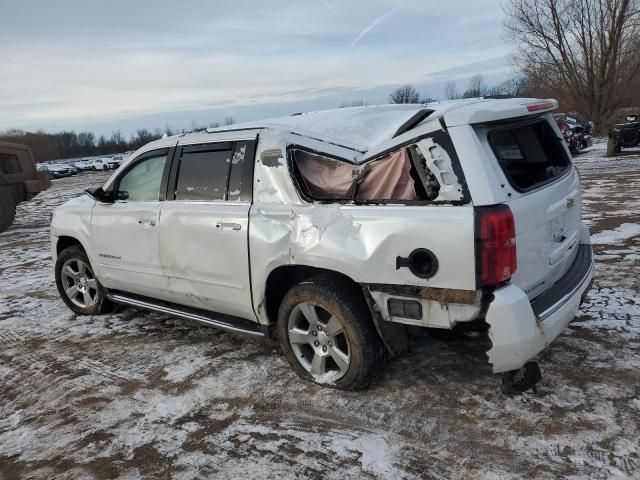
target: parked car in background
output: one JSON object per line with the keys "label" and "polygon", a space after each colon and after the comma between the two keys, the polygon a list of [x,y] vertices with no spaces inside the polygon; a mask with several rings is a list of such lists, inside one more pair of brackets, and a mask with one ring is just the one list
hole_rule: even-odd
{"label": "parked car in background", "polygon": [[96,315],[107,311],[114,303],[147,309],[258,337],[276,335],[293,370],[304,379],[342,389],[365,389],[375,376],[387,351],[394,356],[406,350],[413,327],[460,331],[472,337],[488,334],[492,342],[487,354],[495,372],[502,372],[506,391],[525,390],[541,379],[535,358],[573,320],[593,277],[594,262],[589,232],[582,219],[580,179],[550,113],[557,108],[557,101],[524,99],[497,100],[477,99],[422,105],[396,105],[346,109],[298,115],[160,139],[141,148],[104,184],[56,209],[50,226],[57,288],[67,306],[77,314]]}
{"label": "parked car in background", "polygon": [[92,170],[92,164],[90,161],[84,160],[81,160],[73,162],[73,164],[80,172],[88,171]]}
{"label": "parked car in background", "polygon": [[123,161],[123,157],[119,155],[113,157],[109,159],[107,159],[107,162],[109,169],[115,169],[119,168]]}
{"label": "parked car in background", "polygon": [[49,177],[46,173],[37,170],[31,149],[23,145],[0,141],[0,232],[4,231],[13,223],[16,213],[16,205],[34,197],[40,192],[48,189],[51,184]]}
{"label": "parked car in background", "polygon": [[37,168],[39,172],[40,171],[47,172],[52,179],[57,179],[74,175],[74,169],[70,168],[70,166],[65,164],[38,164]]}
{"label": "parked car in background", "polygon": [[622,148],[632,148],[640,146],[640,114],[630,115],[626,117],[626,122],[614,125],[609,130],[607,153],[608,156],[613,156],[621,152]]}
{"label": "parked car in background", "polygon": [[593,146],[592,130],[593,126],[590,122],[586,125],[579,122],[571,117],[556,121],[572,154],[579,154],[586,148]]}
{"label": "parked car in background", "polygon": [[103,158],[99,158],[101,159],[95,159],[91,161],[91,164],[92,170],[96,171],[100,171],[109,170],[109,165],[107,159]]}

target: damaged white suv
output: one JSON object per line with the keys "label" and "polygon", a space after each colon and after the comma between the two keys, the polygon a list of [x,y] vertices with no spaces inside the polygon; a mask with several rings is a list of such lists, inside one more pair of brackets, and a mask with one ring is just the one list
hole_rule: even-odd
{"label": "damaged white suv", "polygon": [[592,278],[594,266],[588,231],[581,220],[580,179],[550,112],[557,108],[556,101],[527,99],[494,100],[478,99],[425,105],[399,105],[337,110],[306,114],[160,139],[141,148],[101,187],[56,209],[51,223],[52,247],[58,289],[67,306],[79,314],[100,314],[116,303],[147,309],[254,336],[277,336],[293,369],[303,378],[345,389],[368,387],[387,351],[397,355],[406,348],[410,326],[487,332],[493,345],[487,354],[495,372],[524,372],[523,367],[561,333],[575,315]]}

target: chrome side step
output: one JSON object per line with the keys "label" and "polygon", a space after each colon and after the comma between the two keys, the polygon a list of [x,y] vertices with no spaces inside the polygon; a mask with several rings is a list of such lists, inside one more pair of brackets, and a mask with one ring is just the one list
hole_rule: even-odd
{"label": "chrome side step", "polygon": [[245,334],[257,337],[267,337],[259,324],[253,324],[247,320],[245,325],[245,321],[241,319],[235,321],[235,317],[231,317],[221,314],[216,319],[216,314],[212,312],[206,312],[176,305],[172,305],[159,301],[157,303],[152,299],[147,299],[121,293],[116,293],[108,292],[106,296],[108,300],[124,305],[174,316],[182,319],[194,321],[209,326],[221,329],[229,332]]}

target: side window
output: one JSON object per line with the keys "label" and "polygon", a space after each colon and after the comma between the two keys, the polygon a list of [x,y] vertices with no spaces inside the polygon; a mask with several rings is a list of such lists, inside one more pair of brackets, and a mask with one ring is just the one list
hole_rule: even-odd
{"label": "side window", "polygon": [[253,179],[253,162],[255,162],[255,141],[242,141],[235,143],[234,152],[231,161],[231,168],[228,186],[228,200],[233,202],[244,201],[252,201]]}
{"label": "side window", "polygon": [[22,172],[19,160],[17,155],[8,153],[0,153],[0,172],[7,175],[18,174]]}
{"label": "side window", "polygon": [[404,201],[421,200],[422,189],[416,190],[416,181],[412,173],[413,165],[408,150],[403,148],[381,158],[362,165],[354,165],[338,160],[300,150],[294,150],[295,164],[301,178],[303,188],[308,197],[319,200],[397,201]]}
{"label": "side window", "polygon": [[230,167],[232,159],[232,149],[221,150],[219,146],[211,145],[208,150],[201,147],[192,147],[196,150],[184,146],[179,164],[175,196],[175,200],[210,201],[225,200]]}
{"label": "side window", "polygon": [[119,199],[131,201],[158,201],[162,182],[163,173],[167,159],[167,154],[151,157],[142,160],[136,164],[121,177],[119,181],[118,194]]}

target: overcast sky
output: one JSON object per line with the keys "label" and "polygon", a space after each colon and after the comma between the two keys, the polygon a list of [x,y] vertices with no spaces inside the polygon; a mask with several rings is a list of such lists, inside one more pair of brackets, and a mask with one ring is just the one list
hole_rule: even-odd
{"label": "overcast sky", "polygon": [[364,99],[372,103],[385,103],[394,85],[415,84],[423,95],[443,97],[446,80],[457,80],[462,91],[471,75],[481,71],[489,81],[497,81],[508,75],[507,48],[503,40],[501,0],[405,0],[233,0],[107,0],[0,0],[2,23],[0,30],[0,129],[17,128],[55,130],[63,128],[88,129],[104,134],[119,128],[128,134],[137,127],[189,127],[190,122],[212,122],[231,115],[238,120],[250,120],[299,111],[335,107],[345,101]]}

